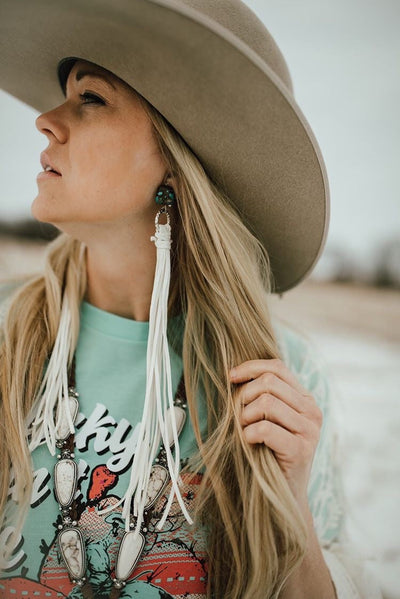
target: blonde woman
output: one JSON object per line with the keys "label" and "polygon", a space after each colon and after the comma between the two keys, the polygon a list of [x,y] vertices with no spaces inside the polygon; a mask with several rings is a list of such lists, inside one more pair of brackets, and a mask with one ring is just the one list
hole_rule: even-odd
{"label": "blonde woman", "polygon": [[239,0],[217,2],[87,1],[75,6],[68,2],[3,2],[4,53],[0,76],[3,88],[41,111],[35,125],[47,139],[31,213],[37,220],[55,225],[62,233],[49,245],[45,272],[19,285],[3,285],[2,343],[0,352],[2,568],[1,597],[206,597],[237,599],[342,599],[380,596],[367,581],[362,562],[351,561],[341,544],[341,497],[334,469],[329,388],[325,371],[305,340],[269,315],[268,295],[291,289],[310,272],[322,250],[328,226],[329,204],[325,171],[316,141],[293,97],[285,61],[262,22]]}

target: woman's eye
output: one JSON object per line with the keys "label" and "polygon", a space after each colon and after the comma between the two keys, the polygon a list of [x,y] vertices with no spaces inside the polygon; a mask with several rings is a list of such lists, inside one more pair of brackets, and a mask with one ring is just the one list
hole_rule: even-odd
{"label": "woman's eye", "polygon": [[89,99],[89,101],[85,101],[84,104],[90,103],[94,103],[105,104],[105,102],[99,97],[93,94],[86,92],[82,94],[79,94],[82,99]]}

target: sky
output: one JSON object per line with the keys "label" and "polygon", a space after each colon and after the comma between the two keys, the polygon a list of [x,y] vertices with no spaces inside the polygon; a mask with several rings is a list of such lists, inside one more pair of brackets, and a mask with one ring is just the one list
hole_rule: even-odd
{"label": "sky", "polygon": [[[400,159],[400,2],[396,0],[301,0],[246,0],[247,5],[261,18],[279,46],[287,62],[292,78],[296,100],[311,126],[324,156],[329,179],[331,198],[331,214],[327,246],[341,247],[356,260],[370,260],[373,253],[384,240],[400,237],[400,178],[398,174]],[[35,122],[38,112],[0,90],[0,221],[30,216],[30,206],[37,193],[36,175],[41,169],[39,155],[48,145],[47,138],[36,129]]]}

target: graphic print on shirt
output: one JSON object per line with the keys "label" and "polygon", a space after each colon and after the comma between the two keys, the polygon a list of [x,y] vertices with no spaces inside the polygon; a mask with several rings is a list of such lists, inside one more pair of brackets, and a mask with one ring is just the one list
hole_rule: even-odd
{"label": "graphic print on shirt", "polygon": [[[76,443],[81,449],[79,457],[92,446],[96,448],[96,456],[105,454],[104,447],[112,445],[112,438],[117,432],[120,453],[114,454],[105,462],[90,468],[83,459],[79,459],[80,487],[81,491],[78,498],[79,526],[85,539],[87,572],[95,597],[99,599],[109,598],[117,555],[125,524],[122,518],[122,505],[105,514],[98,512],[117,503],[125,490],[131,462],[127,455],[123,456],[121,446],[133,448],[132,459],[134,454],[134,446],[130,439],[136,435],[134,430],[131,438],[127,437],[126,422],[114,423],[103,406],[97,404],[94,416],[81,421]],[[167,520],[161,532],[156,529],[157,519],[150,520],[143,554],[120,596],[122,598],[138,597],[167,599],[205,597],[207,574],[207,560],[204,537],[199,531],[191,529],[181,512],[178,502],[174,500]],[[73,585],[61,558],[57,543],[57,527],[61,522],[61,515],[53,511],[55,515],[50,527],[48,519],[44,524],[40,545],[30,549],[40,553],[40,562],[36,571],[32,571],[30,555],[22,556],[23,544],[19,547],[20,557],[18,567],[8,569],[8,578],[0,579],[0,597],[31,597],[38,596],[83,599],[79,587]],[[32,499],[30,517],[35,517],[35,511],[49,502],[55,502],[54,493],[47,487],[50,477],[41,472],[36,488],[37,494]],[[193,504],[202,474],[182,476],[185,487],[181,495],[189,512],[193,510]],[[162,513],[172,487],[170,482],[156,503],[155,510]],[[124,436],[118,429],[118,425],[125,430]],[[43,538],[46,531],[49,538]]]}

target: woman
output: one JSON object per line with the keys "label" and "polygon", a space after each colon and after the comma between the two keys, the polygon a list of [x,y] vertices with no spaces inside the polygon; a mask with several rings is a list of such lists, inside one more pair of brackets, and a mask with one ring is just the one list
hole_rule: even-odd
{"label": "woman", "polygon": [[[294,287],[313,267],[326,239],[328,202],[325,171],[316,142],[292,96],[287,66],[265,27],[239,0],[211,4],[204,2],[85,3],[73,8],[70,4],[5,2],[5,60],[1,75],[3,87],[36,107],[49,105],[35,122],[49,143],[41,156],[42,172],[31,213],[39,221],[52,223],[63,233],[49,245],[46,271],[7,295],[0,359],[2,492],[1,496],[3,557],[2,596],[135,597],[324,598],[368,596],[361,575],[352,580],[339,540],[340,507],[337,503],[330,460],[329,398],[325,375],[300,338],[269,317],[268,295]],[[23,75],[33,57],[45,63],[38,80]],[[55,65],[64,97],[50,106],[50,98],[57,98]],[[255,94],[231,93],[239,81]],[[22,52],[14,59],[9,51],[17,38]]]}

